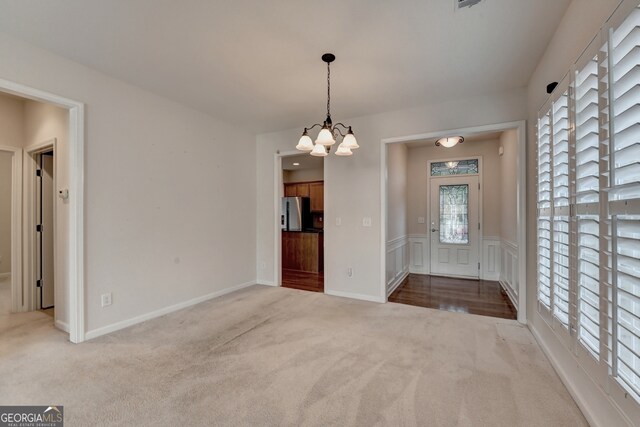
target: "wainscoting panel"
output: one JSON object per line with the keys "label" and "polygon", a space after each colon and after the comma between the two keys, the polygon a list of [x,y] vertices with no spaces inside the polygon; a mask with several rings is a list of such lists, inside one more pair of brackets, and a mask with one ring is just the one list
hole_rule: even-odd
{"label": "wainscoting panel", "polygon": [[518,307],[518,291],[519,287],[518,278],[518,247],[515,243],[504,240],[501,243],[501,250],[500,255],[502,268],[501,268],[499,281],[509,296],[515,307]]}
{"label": "wainscoting panel", "polygon": [[401,236],[401,237],[388,241],[386,247],[386,273],[387,295],[391,294],[409,274],[409,242],[407,236]]}
{"label": "wainscoting panel", "polygon": [[410,260],[409,271],[413,274],[430,274],[430,267],[429,236],[421,234],[413,234],[408,237],[409,244]]}
{"label": "wainscoting panel", "polygon": [[501,242],[499,237],[486,236],[482,240],[482,264],[480,278],[484,280],[496,281],[500,281],[501,261],[500,252]]}

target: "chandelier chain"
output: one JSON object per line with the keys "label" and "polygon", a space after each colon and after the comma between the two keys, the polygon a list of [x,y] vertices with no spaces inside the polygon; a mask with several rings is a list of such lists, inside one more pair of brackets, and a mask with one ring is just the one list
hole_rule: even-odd
{"label": "chandelier chain", "polygon": [[328,61],[327,66],[327,117],[330,117],[330,64]]}

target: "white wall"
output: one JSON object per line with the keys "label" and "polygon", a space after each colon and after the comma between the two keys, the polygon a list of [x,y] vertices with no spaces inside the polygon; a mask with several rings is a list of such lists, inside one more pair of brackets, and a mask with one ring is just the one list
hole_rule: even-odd
{"label": "white wall", "polygon": [[12,153],[0,151],[0,274],[11,273],[11,192],[12,170]]}
{"label": "white wall", "polygon": [[[120,322],[199,297],[255,281],[255,250],[256,174],[248,164],[255,164],[255,135],[196,111],[45,51],[0,34],[0,78],[12,81],[86,103],[85,206],[85,244],[86,328],[95,335],[117,326]],[[113,292],[113,305],[105,309],[100,307],[100,294]]]}
{"label": "white wall", "polygon": [[317,181],[322,181],[324,178],[324,172],[323,168],[316,168],[312,169],[292,170],[287,170],[283,171],[283,182],[286,183],[304,182]]}
{"label": "white wall", "polygon": [[387,241],[407,236],[407,214],[408,192],[408,150],[405,144],[395,144],[388,147],[388,153],[387,162],[388,166],[387,183],[388,192],[387,225]]}
{"label": "white wall", "polygon": [[[352,125],[361,147],[350,157],[329,156],[325,158],[325,288],[328,292],[346,294],[363,298],[382,300],[384,290],[381,286],[380,251],[384,244],[384,238],[381,234],[381,176],[381,139],[436,131],[521,120],[526,117],[526,102],[524,89],[504,93],[457,100],[410,109],[357,118],[340,118],[339,114],[333,115],[341,121]],[[257,183],[258,187],[257,244],[258,280],[262,283],[274,283],[274,227],[276,223],[274,204],[275,193],[274,182],[274,156],[276,150],[287,151],[294,150],[301,129],[292,129],[286,131],[257,135]],[[372,227],[362,227],[362,217],[372,217]],[[347,270],[351,266],[354,273],[352,278],[347,278]],[[341,217],[342,225],[336,226],[336,217]]]}
{"label": "white wall", "polygon": [[24,121],[23,100],[10,95],[6,95],[0,92],[0,145],[15,147],[22,147],[24,136]]}
{"label": "white wall", "polygon": [[[0,264],[0,274],[11,272],[11,185],[12,163],[12,154],[8,152],[0,152]],[[23,115],[23,104],[22,100],[11,96],[7,96],[0,93],[0,146],[22,147],[24,136]]]}
{"label": "white wall", "polygon": [[388,145],[387,158],[388,167],[387,172],[387,221],[386,254],[386,286],[388,296],[398,287],[409,272],[409,242],[407,232],[408,176],[408,147],[404,144]]}
{"label": "white wall", "polygon": [[518,150],[518,142],[517,129],[504,131],[499,139],[499,144],[503,149],[503,155],[498,157],[500,173],[500,209],[501,211],[499,216],[500,220],[499,235],[502,239],[512,243],[517,243],[517,170],[516,170]]}
{"label": "white wall", "polygon": [[527,262],[527,295],[529,319],[529,325],[591,424],[597,426],[618,426],[629,425],[604,392],[598,387],[578,364],[575,357],[555,335],[543,319],[537,314],[536,281],[536,201],[535,172],[536,168],[535,145],[535,124],[537,120],[537,113],[548,97],[545,90],[547,84],[553,81],[560,81],[588,45],[617,5],[620,0],[574,0],[569,7],[537,68],[531,77],[528,88],[528,116],[529,120],[527,161],[529,170],[527,186],[527,212],[529,220],[527,226],[528,257]]}

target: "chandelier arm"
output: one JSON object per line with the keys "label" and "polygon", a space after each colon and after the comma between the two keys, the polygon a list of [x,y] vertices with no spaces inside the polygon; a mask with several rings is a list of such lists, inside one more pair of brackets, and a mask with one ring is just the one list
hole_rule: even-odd
{"label": "chandelier arm", "polygon": [[344,124],[340,122],[341,123],[337,123],[333,125],[334,127],[338,126],[342,126],[345,130],[347,130],[351,128],[351,126],[344,125]]}
{"label": "chandelier arm", "polygon": [[315,124],[310,127],[305,127],[305,130],[308,131],[309,131],[315,128],[316,127],[321,127],[324,125],[317,123]]}
{"label": "chandelier arm", "polygon": [[332,130],[334,132],[338,132],[341,136],[342,137],[344,138],[345,136],[340,130],[340,129],[334,127]]}

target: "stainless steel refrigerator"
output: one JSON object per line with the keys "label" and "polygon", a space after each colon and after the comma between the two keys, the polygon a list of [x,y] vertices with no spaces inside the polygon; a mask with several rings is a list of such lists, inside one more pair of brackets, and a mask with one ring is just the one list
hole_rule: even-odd
{"label": "stainless steel refrigerator", "polygon": [[281,228],[285,231],[302,231],[305,229],[310,227],[310,199],[306,197],[283,197],[281,201]]}

